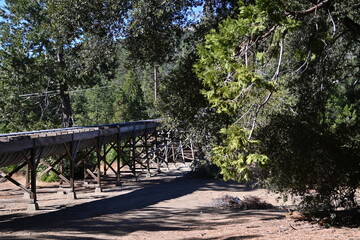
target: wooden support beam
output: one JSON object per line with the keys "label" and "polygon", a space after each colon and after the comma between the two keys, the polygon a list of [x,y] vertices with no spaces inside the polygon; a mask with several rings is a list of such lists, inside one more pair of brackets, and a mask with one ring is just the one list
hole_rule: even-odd
{"label": "wooden support beam", "polygon": [[132,168],[133,175],[135,176],[135,177],[137,181],[136,168],[136,142],[135,129],[135,125],[134,128],[132,138],[131,154]]}
{"label": "wooden support beam", "polygon": [[34,163],[31,161],[31,154],[29,158],[26,153],[23,151],[22,152],[23,158],[25,159],[27,163],[30,168],[31,169],[35,167],[36,166],[32,164],[35,164],[35,160]]}
{"label": "wooden support beam", "polygon": [[[86,151],[84,156],[76,163],[76,166],[79,166],[82,162],[83,164],[83,168],[84,180],[85,182],[85,178],[86,179],[88,175],[88,171],[86,170],[89,170],[91,172],[88,168],[87,166],[88,160],[88,158],[92,152],[97,148],[93,146],[94,147],[92,147],[88,150]],[[96,181],[96,178],[95,179]]]}
{"label": "wooden support beam", "polygon": [[46,162],[46,161],[42,159],[41,158],[40,163],[47,167],[44,171],[39,174],[38,174],[37,178],[39,179],[40,178],[44,175],[51,170],[55,170],[53,171],[58,175],[60,175],[60,172],[55,169],[55,165],[59,164],[59,162],[63,159],[65,155],[64,155],[53,163],[51,164]]}
{"label": "wooden support beam", "polygon": [[30,185],[31,176],[30,174],[31,168],[29,164],[27,164],[26,168],[25,181],[25,185],[27,189]]}
{"label": "wooden support beam", "polygon": [[68,194],[68,199],[73,200],[77,198],[76,196],[75,187],[75,170],[74,172],[75,162],[78,150],[80,143],[80,141],[72,141],[70,144],[70,151],[69,151],[71,155],[70,156],[70,190]]}
{"label": "wooden support beam", "polygon": [[100,169],[102,158],[101,154],[101,150],[103,143],[104,137],[97,137],[95,143],[96,147],[97,159],[97,165],[96,169],[97,173],[97,186],[95,190],[95,192],[102,192],[101,177],[101,167]]}
{"label": "wooden support beam", "polygon": [[[59,174],[57,175],[61,176],[59,175],[63,176],[63,171],[64,171],[63,167],[64,169],[63,162],[63,158],[60,158],[59,161]],[[63,184],[63,180],[61,177],[59,184],[60,182],[60,185]]]}
{"label": "wooden support beam", "polygon": [[35,165],[36,170],[42,158],[43,154],[44,147],[40,147],[38,148],[39,152],[38,151],[37,156],[35,164]]}
{"label": "wooden support beam", "polygon": [[111,170],[116,174],[116,170],[111,166],[113,164],[114,160],[112,162],[111,159],[109,164],[108,160],[109,160],[107,156],[109,156],[108,155],[112,149],[116,149],[117,148],[113,146],[116,144],[116,138],[114,138],[113,142],[109,142],[108,145],[104,144],[103,147],[103,153],[102,160],[104,163],[104,167],[103,165],[104,171],[104,175],[107,175],[107,171],[110,169]]}
{"label": "wooden support beam", "polygon": [[[33,148],[29,151],[31,151],[31,155],[29,160],[31,164],[28,165],[32,166],[30,168],[30,191],[30,197],[31,201],[29,205],[28,206],[28,210],[31,211],[38,210],[39,208],[37,201],[36,182],[36,169],[37,171],[36,164],[36,155],[37,149],[35,148]],[[39,157],[40,158],[41,158],[40,154]]]}
{"label": "wooden support beam", "polygon": [[181,139],[180,141],[180,149],[182,158],[182,162],[185,163],[185,159],[183,145]]}
{"label": "wooden support beam", "polygon": [[159,145],[158,141],[159,137],[159,133],[160,132],[156,131],[155,136],[155,152],[157,167],[157,172],[160,172],[161,163],[159,157]]}
{"label": "wooden support beam", "polygon": [[164,161],[168,169],[169,169],[168,158],[168,140],[166,134],[169,134],[167,133],[163,133],[163,135],[162,135],[165,146],[164,155]]}
{"label": "wooden support beam", "polygon": [[121,162],[120,163],[121,158],[120,153],[121,155],[121,135],[120,128],[118,128],[118,131],[116,141],[116,154],[117,152],[116,159],[117,164],[116,175],[117,182],[116,184],[117,186],[121,186],[122,184],[121,185],[120,173],[121,175],[120,168],[121,170],[120,166]]}
{"label": "wooden support beam", "polygon": [[[120,161],[120,169],[125,168],[123,167],[128,166],[131,171],[132,167],[131,155],[132,147],[132,137],[124,139],[122,146],[120,141],[119,145],[120,143],[120,150],[119,148],[120,153],[119,156],[121,160]],[[121,161],[122,159],[122,163]]]}
{"label": "wooden support beam", "polygon": [[117,174],[117,172],[112,165],[116,160],[116,156],[112,159],[110,159],[107,157],[111,150],[117,151],[116,148],[116,144],[117,138],[115,137],[113,141],[115,142],[109,142],[107,146],[104,145],[104,160],[103,158],[104,164],[104,175],[107,175],[107,170],[111,170],[114,174]]}
{"label": "wooden support beam", "polygon": [[66,178],[63,174],[55,169],[54,166],[55,165],[60,161],[62,161],[62,159],[60,159],[57,161],[52,165],[51,165],[44,160],[42,159],[40,162],[45,166],[48,168],[46,169],[36,177],[39,179],[40,178],[49,171],[52,171],[60,177],[60,179],[61,179],[70,185],[71,185],[71,184],[70,180]]}
{"label": "wooden support beam", "polygon": [[176,163],[176,155],[174,147],[174,142],[175,140],[172,133],[170,133],[171,135],[170,140],[171,138],[171,143],[172,155],[173,163]]}
{"label": "wooden support beam", "polygon": [[108,161],[104,161],[104,166],[105,164],[108,168],[106,169],[109,170],[109,169],[113,171],[114,173],[115,175],[117,171],[114,169],[112,165],[113,161],[112,161],[109,163]]}
{"label": "wooden support beam", "polygon": [[11,178],[13,174],[17,173],[17,172],[27,165],[27,162],[26,161],[24,162],[18,166],[13,170],[9,173],[5,175],[3,174],[5,173],[0,172],[1,173],[4,175],[0,175],[2,178],[1,180],[0,178],[0,183],[5,182],[7,180],[9,179],[7,178]]}
{"label": "wooden support beam", "polygon": [[106,145],[105,143],[102,147],[103,151],[102,160],[104,162],[103,166],[104,172],[103,170],[103,175],[106,176],[107,174],[107,154]]}
{"label": "wooden support beam", "polygon": [[31,191],[28,189],[23,185],[12,178],[10,178],[12,177],[6,174],[1,171],[0,172],[0,177],[4,178],[1,180],[5,180],[4,179],[9,181],[20,188],[25,192],[29,194],[31,194]]}
{"label": "wooden support beam", "polygon": [[94,180],[97,180],[98,179],[96,175],[91,171],[88,169],[86,169],[87,173],[92,177],[93,177]]}
{"label": "wooden support beam", "polygon": [[144,139],[145,151],[145,157],[147,170],[149,175],[150,175],[150,166],[149,151],[148,140],[149,142],[148,126],[146,123],[145,128]]}
{"label": "wooden support beam", "polygon": [[194,148],[191,138],[189,139],[190,143],[191,152],[192,160],[194,160],[195,159]]}

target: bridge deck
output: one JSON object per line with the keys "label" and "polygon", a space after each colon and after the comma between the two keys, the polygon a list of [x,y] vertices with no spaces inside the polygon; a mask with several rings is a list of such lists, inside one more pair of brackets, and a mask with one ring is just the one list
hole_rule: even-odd
{"label": "bridge deck", "polygon": [[42,148],[42,156],[43,158],[66,153],[66,149],[62,145],[65,143],[70,143],[76,141],[80,142],[78,149],[79,150],[89,147],[95,143],[93,141],[103,137],[103,144],[108,143],[115,135],[123,140],[132,136],[139,136],[146,130],[149,134],[162,124],[160,120],[146,120],[144,121],[140,121],[124,123],[90,126],[66,128],[14,133],[4,134],[0,134],[0,167],[18,164],[29,158],[29,150]]}

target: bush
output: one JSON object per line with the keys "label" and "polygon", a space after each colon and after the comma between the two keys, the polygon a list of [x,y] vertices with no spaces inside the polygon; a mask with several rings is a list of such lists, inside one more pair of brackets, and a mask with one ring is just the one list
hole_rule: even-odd
{"label": "bush", "polygon": [[348,139],[340,137],[329,130],[326,125],[316,125],[291,116],[278,116],[273,118],[270,124],[262,130],[259,136],[262,141],[262,150],[269,158],[268,165],[262,170],[262,180],[270,189],[287,194],[298,195],[302,198],[299,207],[302,212],[313,216],[320,212],[328,215],[337,209],[351,209],[357,206],[356,198],[355,194],[360,182],[360,168],[359,164],[360,154],[359,149],[354,145],[350,145]]}
{"label": "bush", "polygon": [[220,168],[216,165],[206,160],[194,160],[191,167],[192,169],[190,176],[202,178],[217,179],[222,178],[222,176],[220,173]]}
{"label": "bush", "polygon": [[43,175],[40,179],[40,181],[47,182],[55,182],[59,181],[59,179],[58,175],[53,172],[52,173],[51,171]]}
{"label": "bush", "polygon": [[244,196],[242,201],[240,198],[231,196],[229,195],[224,195],[224,196],[220,198],[214,199],[213,204],[216,207],[222,209],[240,209],[244,210],[251,209],[271,209],[275,208],[273,205],[261,200],[259,197],[250,195],[248,196]]}

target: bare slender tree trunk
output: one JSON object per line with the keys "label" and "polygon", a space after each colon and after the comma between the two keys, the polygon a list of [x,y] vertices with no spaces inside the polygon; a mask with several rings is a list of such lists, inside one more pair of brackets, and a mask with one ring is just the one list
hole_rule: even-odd
{"label": "bare slender tree trunk", "polygon": [[154,102],[156,102],[158,94],[158,86],[157,71],[157,66],[155,63],[153,68],[154,70]]}

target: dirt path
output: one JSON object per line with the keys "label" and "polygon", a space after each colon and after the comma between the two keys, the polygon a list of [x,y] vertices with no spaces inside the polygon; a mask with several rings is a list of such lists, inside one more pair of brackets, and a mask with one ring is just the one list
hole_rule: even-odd
{"label": "dirt path", "polygon": [[213,199],[228,194],[234,196],[255,195],[274,204],[281,205],[275,201],[276,196],[259,189],[250,189],[236,183],[214,180],[180,177],[179,172],[150,179],[143,179],[138,182],[128,183],[121,187],[106,188],[103,193],[93,194],[92,190],[84,189],[78,193],[78,200],[67,200],[66,196],[62,196],[56,193],[56,188],[43,188],[39,197],[41,210],[34,213],[30,213],[23,211],[25,203],[2,199],[0,211],[0,239],[139,239],[224,239],[228,240],[243,239],[317,239],[356,240],[360,239],[360,230],[345,228],[321,228],[317,225],[303,222],[296,222],[285,217],[286,211],[274,210],[219,210],[212,206]]}

